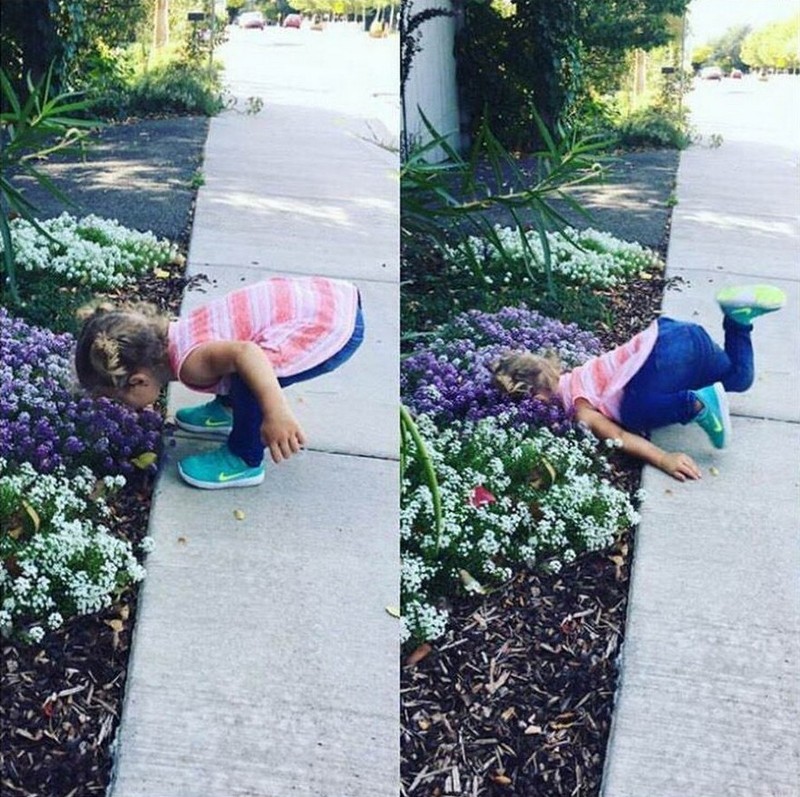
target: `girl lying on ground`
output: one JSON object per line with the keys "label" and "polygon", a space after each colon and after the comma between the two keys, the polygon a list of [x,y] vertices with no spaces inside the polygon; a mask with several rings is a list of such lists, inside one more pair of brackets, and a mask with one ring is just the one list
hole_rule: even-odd
{"label": "girl lying on ground", "polygon": [[724,448],[730,436],[730,421],[726,392],[744,392],[752,385],[754,374],[751,319],[780,309],[786,301],[782,291],[772,286],[760,285],[725,288],[715,297],[723,312],[724,350],[698,325],[662,317],[623,345],[563,374],[556,358],[523,352],[510,353],[492,365],[496,384],[513,395],[533,395],[545,401],[557,396],[568,410],[598,438],[620,440],[623,451],[657,467],[680,481],[701,478],[701,471],[693,459],[683,452],[666,452],[642,436],[653,429],[676,423],[698,422],[716,448]]}
{"label": "girl lying on ground", "polygon": [[173,322],[150,305],[111,306],[105,305],[85,309],[75,357],[78,379],[84,388],[141,409],[155,401],[166,383],[176,380],[196,391],[215,394],[214,400],[199,406],[177,410],[176,425],[190,432],[224,435],[227,441],[217,450],[184,458],[178,466],[181,477],[195,487],[214,489],[261,484],[265,475],[263,462],[265,446],[276,464],[300,450],[307,440],[283,395],[282,388],[333,370],[349,359],[363,341],[364,325],[358,288],[348,282],[317,277],[270,278],[230,293]]}

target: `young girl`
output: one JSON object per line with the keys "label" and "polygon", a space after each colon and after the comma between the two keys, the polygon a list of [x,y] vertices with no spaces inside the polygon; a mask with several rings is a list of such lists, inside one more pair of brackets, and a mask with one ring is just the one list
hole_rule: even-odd
{"label": "young girl", "polygon": [[674,423],[698,422],[717,449],[725,446],[730,436],[730,421],[725,391],[744,392],[751,386],[754,376],[750,320],[760,315],[778,310],[786,302],[783,292],[771,286],[760,285],[722,289],[716,298],[724,314],[725,350],[716,345],[701,326],[662,317],[623,345],[563,374],[556,359],[524,352],[508,354],[492,366],[497,385],[513,394],[530,394],[547,401],[554,396],[599,438],[621,440],[622,450],[657,467],[680,481],[700,478],[702,473],[692,458],[683,452],[666,452],[639,434]]}
{"label": "young girl", "polygon": [[349,359],[362,342],[364,326],[358,289],[348,282],[318,277],[269,278],[206,304],[173,322],[148,305],[111,306],[103,305],[82,311],[84,322],[78,337],[75,359],[79,382],[89,390],[141,409],[155,401],[164,385],[174,379],[197,391],[215,394],[214,400],[200,406],[177,410],[176,425],[191,432],[222,434],[228,438],[218,450],[185,458],[178,465],[182,478],[191,485],[208,489],[256,485],[264,480],[263,456],[266,446],[276,464],[300,450],[307,441],[280,388],[333,370]]}

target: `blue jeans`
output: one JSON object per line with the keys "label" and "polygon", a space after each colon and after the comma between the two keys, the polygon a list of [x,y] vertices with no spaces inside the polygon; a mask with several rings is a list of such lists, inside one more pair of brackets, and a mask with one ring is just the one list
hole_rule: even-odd
{"label": "blue jeans", "polygon": [[694,391],[720,381],[727,392],[744,392],[751,386],[754,378],[754,364],[750,325],[739,324],[725,317],[723,323],[725,337],[724,350],[717,345],[703,328],[696,324],[665,318],[658,319],[658,337],[653,350],[641,368],[625,388],[620,412],[622,425],[634,431],[645,431],[676,423],[686,424],[697,416]]}
{"label": "blue jeans", "polygon": [[[231,451],[243,459],[249,466],[254,467],[261,464],[264,456],[264,447],[261,441],[260,429],[263,417],[259,404],[250,389],[238,374],[233,374],[230,380],[230,391],[227,397],[223,397],[223,402],[231,407],[233,414],[232,429],[228,439],[228,445]],[[362,343],[364,334],[364,321],[359,298],[359,304],[353,334],[341,350],[319,365],[300,373],[277,379],[282,388],[298,382],[308,380],[334,370],[340,366],[352,356]]]}

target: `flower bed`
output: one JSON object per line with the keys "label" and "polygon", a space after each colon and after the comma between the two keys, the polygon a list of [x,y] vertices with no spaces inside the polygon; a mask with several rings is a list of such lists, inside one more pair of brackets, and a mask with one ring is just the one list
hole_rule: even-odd
{"label": "flower bed", "polygon": [[0,347],[4,354],[0,368],[0,457],[12,465],[28,462],[41,473],[50,473],[62,466],[70,473],[82,466],[90,467],[98,476],[132,473],[136,469],[154,469],[161,438],[162,417],[153,411],[137,412],[104,398],[94,399],[76,395],[71,359],[74,340],[69,334],[58,335],[15,318],[0,306]]}
{"label": "flower bed", "polygon": [[458,592],[480,592],[511,577],[513,565],[544,566],[553,572],[582,552],[610,546],[618,533],[639,520],[628,493],[611,486],[606,477],[608,465],[594,438],[575,432],[559,401],[543,402],[533,398],[514,399],[493,385],[490,364],[508,349],[554,352],[568,368],[581,363],[601,351],[597,338],[572,324],[564,324],[524,308],[507,308],[494,314],[471,311],[438,328],[432,341],[420,344],[402,364],[401,391],[404,402],[415,415],[419,438],[405,441],[401,510],[401,584],[403,641],[435,639],[445,631],[448,613],[441,603]]}
{"label": "flower bed", "polygon": [[[642,273],[663,269],[663,264],[657,254],[635,242],[623,241],[607,233],[590,228],[582,231],[568,228],[562,234],[550,233],[545,234],[553,276],[567,284],[603,289],[613,287]],[[494,231],[496,239],[492,240],[472,236],[459,246],[448,249],[451,266],[457,270],[478,265],[486,283],[501,285],[517,281],[530,283],[535,274],[544,275],[547,253],[538,232],[533,230],[523,235],[511,227],[495,226]]]}
{"label": "flower bed", "polygon": [[92,215],[78,219],[65,212],[56,218],[37,222],[38,227],[20,217],[11,222],[10,229],[17,268],[24,272],[49,272],[67,285],[86,285],[97,290],[106,290],[120,287],[131,282],[144,272],[170,260],[175,256],[175,251],[169,242],[157,239],[151,232],[140,232],[123,227],[117,221]]}
{"label": "flower bed", "polygon": [[43,475],[26,462],[10,473],[7,462],[0,459],[0,518],[4,531],[0,538],[0,585],[3,595],[0,611],[0,631],[5,637],[13,633],[34,642],[41,642],[46,631],[62,627],[65,618],[94,613],[110,605],[118,590],[143,579],[145,572],[128,541],[114,536],[108,527],[114,518],[105,494],[111,494],[125,484],[124,476],[107,477],[99,482],[90,469],[82,467],[70,475],[60,466],[54,474]]}
{"label": "flower bed", "polygon": [[411,355],[403,361],[401,371],[401,398],[415,414],[427,414],[441,425],[457,420],[475,421],[485,417],[506,416],[510,423],[540,425],[562,432],[568,428],[569,422],[559,402],[543,402],[531,397],[517,400],[493,386],[490,366],[504,351],[525,349],[535,352],[554,352],[566,367],[573,367],[600,353],[600,344],[594,336],[573,324],[565,324],[521,307],[504,309],[496,313],[467,312],[438,328],[432,341],[419,344]]}

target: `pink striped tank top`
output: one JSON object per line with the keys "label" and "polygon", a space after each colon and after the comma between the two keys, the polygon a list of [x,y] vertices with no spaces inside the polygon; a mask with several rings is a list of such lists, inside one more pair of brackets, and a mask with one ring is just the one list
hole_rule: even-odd
{"label": "pink striped tank top", "polygon": [[[353,334],[358,303],[358,291],[354,285],[344,281],[318,277],[268,278],[237,290],[192,311],[169,326],[168,351],[170,365],[178,379],[187,356],[201,344],[213,341],[254,341],[263,349],[279,377],[297,374],[319,365],[341,350]],[[228,393],[228,380],[224,379],[216,384],[207,386],[186,385],[200,392]]]}
{"label": "pink striped tank top", "polygon": [[575,402],[579,398],[583,398],[604,415],[618,422],[620,421],[620,409],[625,387],[642,366],[652,351],[658,335],[658,323],[654,322],[623,345],[592,359],[564,374],[559,379],[558,394],[565,408],[569,411],[573,411]]}

